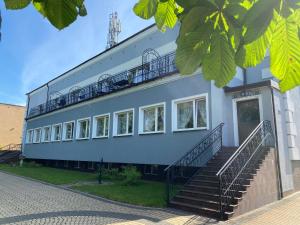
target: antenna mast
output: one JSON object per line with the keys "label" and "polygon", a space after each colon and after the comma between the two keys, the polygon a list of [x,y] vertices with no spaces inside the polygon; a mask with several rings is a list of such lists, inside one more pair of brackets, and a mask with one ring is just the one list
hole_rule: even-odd
{"label": "antenna mast", "polygon": [[121,23],[119,19],[118,18],[118,13],[116,12],[114,12],[109,15],[109,30],[107,38],[107,44],[106,49],[108,49],[112,47],[118,43],[118,35],[120,34],[121,30]]}

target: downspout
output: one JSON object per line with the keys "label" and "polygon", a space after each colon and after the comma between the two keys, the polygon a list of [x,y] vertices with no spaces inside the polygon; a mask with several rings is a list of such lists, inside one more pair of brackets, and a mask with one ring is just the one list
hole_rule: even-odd
{"label": "downspout", "polygon": [[277,175],[279,182],[279,199],[282,199],[283,197],[282,179],[281,176],[281,170],[279,158],[278,140],[277,126],[276,119],[275,105],[274,96],[274,90],[270,85],[270,89],[272,97],[272,106],[273,120],[274,126],[275,138],[276,152],[275,156],[276,158],[276,162],[277,168],[276,166],[277,171]]}

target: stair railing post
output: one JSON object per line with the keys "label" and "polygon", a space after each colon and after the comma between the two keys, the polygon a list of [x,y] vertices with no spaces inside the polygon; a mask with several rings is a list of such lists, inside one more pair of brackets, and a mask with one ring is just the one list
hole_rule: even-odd
{"label": "stair railing post", "polygon": [[220,219],[223,219],[223,214],[222,199],[222,182],[221,175],[218,176],[219,180],[219,203],[220,215]]}
{"label": "stair railing post", "polygon": [[166,179],[166,197],[167,205],[169,205],[170,199],[170,189],[169,191],[170,187],[170,169],[167,170]]}

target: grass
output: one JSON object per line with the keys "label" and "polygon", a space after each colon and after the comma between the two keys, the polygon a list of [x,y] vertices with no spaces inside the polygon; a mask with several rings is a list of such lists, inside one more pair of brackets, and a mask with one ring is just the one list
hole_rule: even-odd
{"label": "grass", "polygon": [[12,173],[18,175],[31,178],[53,184],[58,185],[70,185],[74,189],[91,194],[103,197],[109,199],[121,202],[151,207],[166,207],[165,196],[165,184],[160,182],[147,181],[141,180],[135,185],[124,185],[121,181],[115,180],[111,180],[105,184],[100,185],[95,183],[97,180],[97,173],[87,173],[78,171],[66,170],[28,164],[24,164],[23,167],[4,164],[0,164],[0,170]]}
{"label": "grass", "polygon": [[124,185],[119,182],[116,182],[112,184],[94,185],[78,185],[71,187],[74,189],[91,194],[107,198],[113,200],[126,203],[151,207],[166,207],[165,194],[165,184],[160,182],[146,181],[141,181],[136,185],[129,185],[131,186]]}
{"label": "grass", "polygon": [[82,181],[92,181],[97,179],[97,174],[95,173],[88,173],[76,171],[66,170],[47,167],[39,166],[40,167],[25,165],[23,167],[7,165],[8,164],[0,164],[0,170],[1,170],[12,173],[18,175],[28,177],[49,183],[57,185],[73,184]]}

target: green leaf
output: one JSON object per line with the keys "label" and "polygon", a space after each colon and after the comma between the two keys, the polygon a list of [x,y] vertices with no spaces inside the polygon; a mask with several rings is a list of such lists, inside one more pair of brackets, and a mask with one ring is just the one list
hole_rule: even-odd
{"label": "green leaf", "polygon": [[191,74],[197,70],[201,64],[201,60],[206,53],[208,49],[209,38],[213,30],[213,28],[210,23],[200,25],[198,29],[193,32],[187,33],[189,34],[179,36],[176,42],[177,43],[176,58],[176,65],[179,70],[181,74]]}
{"label": "green leaf", "polygon": [[275,9],[279,4],[279,0],[258,0],[247,13],[244,18],[244,25],[247,29],[247,30],[244,36],[244,40],[245,44],[251,43],[264,34],[269,26],[271,21],[273,18],[273,9]]}
{"label": "green leaf", "polygon": [[234,51],[227,38],[224,33],[219,33],[217,30],[212,36],[211,41],[210,52],[204,57],[203,62],[203,68],[204,78],[208,80],[215,80],[215,85],[218,87],[224,87],[235,76],[236,72],[236,66],[234,58]]}
{"label": "green leaf", "polygon": [[166,27],[173,28],[176,24],[177,20],[177,16],[175,12],[176,9],[178,9],[178,7],[174,0],[169,0],[166,2],[160,2],[158,5],[157,10],[155,15],[155,19],[157,26],[160,30],[165,31],[166,29]]}
{"label": "green leaf", "polygon": [[39,12],[44,16],[48,18],[52,25],[61,30],[62,29],[66,27],[72,23],[76,20],[78,14],[77,5],[76,3],[72,1],[52,0],[44,0],[43,2],[35,1],[34,0],[34,5]]}
{"label": "green leaf", "polygon": [[156,0],[139,0],[139,1],[134,7],[134,9],[133,9],[136,15],[144,19],[149,19],[155,15],[157,9],[158,1]]}
{"label": "green leaf", "polygon": [[6,8],[9,9],[22,9],[28,6],[31,2],[31,0],[4,0]]}
{"label": "green leaf", "polygon": [[300,84],[300,42],[298,36],[298,27],[297,27],[295,14],[292,14],[290,17],[286,18],[277,15],[277,21],[273,34],[270,51],[271,61],[271,70],[275,77],[281,81],[280,83],[281,91],[286,91]]}
{"label": "green leaf", "polygon": [[207,17],[213,12],[210,8],[202,7],[194,7],[184,16],[183,17],[180,31],[180,35],[184,35],[189,32],[195,31],[199,26],[203,26],[205,23]]}
{"label": "green leaf", "polygon": [[244,68],[249,67],[253,67],[257,65],[263,61],[265,57],[268,47],[269,49],[271,39],[272,37],[272,26],[269,26],[269,27],[265,33],[259,38],[253,42],[240,47],[237,52],[236,55],[236,62],[239,66]]}

